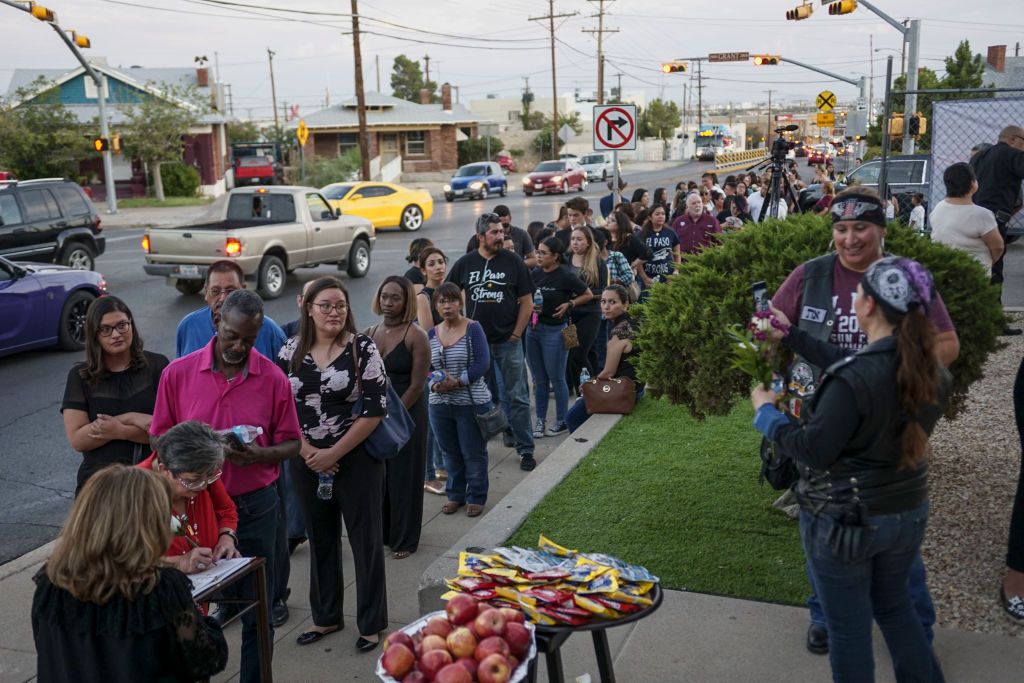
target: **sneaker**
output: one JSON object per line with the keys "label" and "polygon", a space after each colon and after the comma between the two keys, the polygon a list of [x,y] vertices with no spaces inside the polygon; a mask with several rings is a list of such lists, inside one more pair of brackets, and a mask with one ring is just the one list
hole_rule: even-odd
{"label": "sneaker", "polygon": [[568,430],[567,424],[564,422],[559,422],[561,423],[553,424],[545,433],[546,436],[551,437],[558,436],[567,432]]}
{"label": "sneaker", "polygon": [[436,480],[442,481],[446,481],[448,478],[448,473],[443,469],[436,469]]}
{"label": "sneaker", "polygon": [[538,419],[535,421],[534,428],[532,434],[534,438],[541,438],[545,436],[545,421]]}
{"label": "sneaker", "polygon": [[525,455],[521,457],[521,461],[520,466],[521,470],[529,472],[534,470],[536,466],[536,461],[532,455]]}

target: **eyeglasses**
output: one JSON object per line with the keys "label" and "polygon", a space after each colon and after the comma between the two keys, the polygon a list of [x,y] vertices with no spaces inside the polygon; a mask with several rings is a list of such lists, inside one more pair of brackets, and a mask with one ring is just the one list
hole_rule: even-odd
{"label": "eyeglasses", "polygon": [[480,219],[482,221],[486,221],[487,224],[494,223],[500,223],[500,218],[497,214],[492,212],[493,213],[485,213],[481,214]]}
{"label": "eyeglasses", "polygon": [[209,479],[201,479],[197,481],[192,481],[181,478],[180,474],[176,474],[175,478],[186,490],[193,491],[200,490],[213,484],[220,479],[223,473],[223,469],[217,468]]}
{"label": "eyeglasses", "polygon": [[106,325],[100,325],[98,328],[98,335],[105,338],[111,336],[115,331],[119,334],[123,335],[131,328],[132,324],[130,320],[123,320],[112,326]]}
{"label": "eyeglasses", "polygon": [[207,294],[215,298],[218,298],[222,295],[228,295],[233,292],[238,290],[240,288],[236,287],[219,288],[215,287],[207,290]]}
{"label": "eyeglasses", "polygon": [[330,302],[314,302],[313,305],[317,307],[322,314],[327,315],[333,310],[339,313],[346,311],[348,307],[347,302],[338,302],[332,305]]}

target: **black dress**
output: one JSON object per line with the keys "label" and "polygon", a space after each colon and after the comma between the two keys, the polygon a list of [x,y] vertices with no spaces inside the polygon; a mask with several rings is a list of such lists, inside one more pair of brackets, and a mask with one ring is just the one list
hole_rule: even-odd
{"label": "black dress", "polygon": [[160,568],[158,583],[149,594],[137,594],[132,600],[117,594],[103,606],[81,602],[67,591],[52,584],[43,567],[34,577],[36,585],[31,615],[37,658],[37,676],[41,683],[91,683],[180,682],[204,679],[224,670],[228,656],[227,644],[219,627],[199,613],[192,598],[190,582],[184,574],[174,568]]}
{"label": "black dress", "polygon": [[[387,468],[383,509],[383,521],[384,543],[396,551],[414,552],[418,547],[422,524],[423,482],[426,460],[426,444],[428,417],[427,410],[427,396],[424,392],[409,411],[416,426],[410,439],[397,456],[385,463]],[[424,384],[426,378],[412,378],[413,356],[405,344],[408,327],[403,338],[384,358],[385,370],[396,392],[402,396],[414,380]]]}
{"label": "black dress", "polygon": [[437,311],[435,306],[433,305],[432,300],[434,289],[426,286],[424,286],[418,296],[426,296],[431,313],[434,326],[439,325],[443,320],[442,316]]}

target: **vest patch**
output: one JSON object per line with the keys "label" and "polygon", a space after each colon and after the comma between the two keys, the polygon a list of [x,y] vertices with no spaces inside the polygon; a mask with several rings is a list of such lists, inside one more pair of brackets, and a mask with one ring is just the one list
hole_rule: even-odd
{"label": "vest patch", "polygon": [[801,313],[801,319],[816,323],[821,323],[825,321],[828,312],[825,309],[808,306],[803,306]]}

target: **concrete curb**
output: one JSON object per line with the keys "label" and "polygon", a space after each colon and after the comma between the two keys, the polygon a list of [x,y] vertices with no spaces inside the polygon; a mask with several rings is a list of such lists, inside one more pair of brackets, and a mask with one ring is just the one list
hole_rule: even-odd
{"label": "concrete curb", "polygon": [[606,435],[622,415],[592,415],[573,435],[566,438],[537,468],[506,495],[461,538],[431,564],[421,576],[417,592],[420,615],[443,608],[444,602],[439,597],[449,590],[444,579],[456,575],[459,553],[467,547],[493,547],[502,543],[518,528],[538,503],[574,469],[577,465]]}
{"label": "concrete curb", "polygon": [[47,560],[53,551],[56,541],[54,540],[0,566],[0,582],[10,577],[21,572],[41,564]]}

